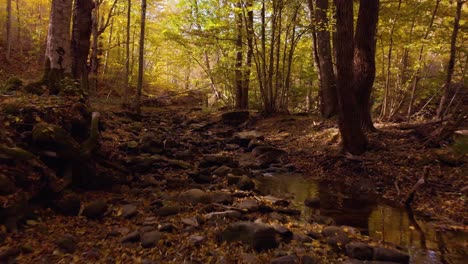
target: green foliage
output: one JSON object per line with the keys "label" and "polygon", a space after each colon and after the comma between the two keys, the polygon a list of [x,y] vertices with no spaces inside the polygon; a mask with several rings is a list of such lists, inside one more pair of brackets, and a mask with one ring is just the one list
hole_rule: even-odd
{"label": "green foliage", "polygon": [[4,91],[6,92],[10,92],[19,90],[23,84],[23,81],[19,78],[15,76],[11,76],[6,82],[3,88]]}
{"label": "green foliage", "polygon": [[80,88],[80,83],[74,79],[67,77],[66,77],[61,80],[58,82],[59,95],[64,96],[78,96],[82,98],[86,95],[84,91]]}

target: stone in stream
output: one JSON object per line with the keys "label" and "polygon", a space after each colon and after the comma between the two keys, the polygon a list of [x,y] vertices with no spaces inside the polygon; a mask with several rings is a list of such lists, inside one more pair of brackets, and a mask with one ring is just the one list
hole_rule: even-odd
{"label": "stone in stream", "polygon": [[182,209],[180,206],[176,205],[168,205],[160,208],[155,209],[155,214],[158,216],[164,217],[178,214]]}
{"label": "stone in stream", "polygon": [[223,177],[227,175],[228,175],[228,174],[232,169],[230,167],[223,165],[219,167],[213,171],[213,174],[218,176]]}
{"label": "stone in stream", "polygon": [[84,216],[90,219],[99,219],[103,217],[106,212],[108,208],[108,205],[106,201],[102,200],[97,200],[85,206],[82,213]]}
{"label": "stone in stream", "polygon": [[232,112],[227,112],[222,114],[221,118],[223,123],[226,125],[230,125],[234,126],[239,125],[243,123],[248,120],[250,115],[248,111],[230,111]]}
{"label": "stone in stream", "polygon": [[57,246],[64,252],[67,253],[72,253],[76,251],[78,243],[77,244],[77,239],[73,236],[69,234],[65,234],[56,241]]}
{"label": "stone in stream", "polygon": [[373,250],[373,259],[379,261],[402,263],[406,264],[409,263],[410,258],[408,254],[392,249],[380,247],[374,247]]}
{"label": "stone in stream", "polygon": [[279,245],[276,240],[276,232],[274,228],[265,224],[246,221],[237,222],[230,225],[224,230],[217,235],[219,242],[228,242],[241,241],[245,244],[250,246],[257,251],[260,251],[268,249],[275,248]]}
{"label": "stone in stream", "polygon": [[243,210],[250,212],[254,212],[258,210],[259,206],[258,202],[256,200],[252,199],[246,199],[237,204],[236,206],[238,209]]}
{"label": "stone in stream", "polygon": [[214,220],[228,218],[232,219],[236,219],[240,218],[242,214],[238,211],[234,210],[227,210],[229,211],[218,212],[214,212],[206,214],[205,217],[208,220]]}
{"label": "stone in stream", "polygon": [[279,224],[273,224],[272,226],[275,230],[283,239],[288,240],[293,238],[293,232],[291,230],[284,226]]}
{"label": "stone in stream", "polygon": [[161,233],[158,231],[150,231],[152,232],[148,232],[141,235],[141,244],[143,248],[150,248],[154,247],[161,238]]}
{"label": "stone in stream", "polygon": [[210,195],[203,191],[204,190],[196,189],[191,189],[182,193],[178,196],[178,201],[186,203],[194,204],[194,205],[198,203],[202,203],[206,204],[211,202]]}
{"label": "stone in stream", "polygon": [[74,216],[78,215],[81,207],[81,201],[78,196],[74,195],[67,195],[58,200],[54,201],[53,205],[56,211],[61,214],[68,216]]}
{"label": "stone in stream", "polygon": [[367,244],[366,243],[358,242],[351,242],[345,246],[347,256],[360,260],[372,260],[373,256],[373,248]]}
{"label": "stone in stream", "polygon": [[261,133],[257,131],[253,130],[249,131],[245,131],[236,133],[234,136],[230,141],[231,143],[235,143],[242,147],[248,147],[250,142],[253,140],[262,140],[264,139],[264,135]]}
{"label": "stone in stream", "polygon": [[130,218],[134,216],[138,213],[137,208],[137,206],[132,204],[129,204],[122,206],[122,217],[125,218]]}
{"label": "stone in stream", "polygon": [[335,226],[327,226],[329,227],[325,227],[322,231],[322,233],[326,238],[326,242],[330,245],[336,247],[336,249],[343,249],[347,243],[348,244],[350,241],[350,239],[348,235],[342,228]]}
{"label": "stone in stream", "polygon": [[255,188],[255,184],[252,179],[251,179],[247,176],[243,175],[239,180],[236,185],[241,190],[251,190]]}
{"label": "stone in stream", "polygon": [[288,256],[284,256],[273,259],[270,263],[273,264],[294,264],[298,263],[298,257],[294,255],[286,255]]}
{"label": "stone in stream", "polygon": [[140,232],[138,231],[134,231],[130,233],[129,233],[120,239],[120,242],[123,243],[132,242],[136,242],[140,240]]}

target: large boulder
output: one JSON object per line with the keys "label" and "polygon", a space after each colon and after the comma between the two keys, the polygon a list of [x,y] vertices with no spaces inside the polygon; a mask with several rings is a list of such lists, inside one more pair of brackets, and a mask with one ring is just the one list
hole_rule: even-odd
{"label": "large boulder", "polygon": [[276,238],[276,232],[274,228],[270,226],[265,224],[246,221],[233,223],[224,230],[218,234],[218,238],[219,242],[227,242],[242,241],[244,244],[249,245],[255,250],[260,251],[277,247],[278,245]]}
{"label": "large boulder", "polygon": [[93,219],[99,219],[103,217],[106,212],[108,208],[108,205],[106,201],[102,200],[97,200],[87,205],[83,210],[82,214],[88,218]]}

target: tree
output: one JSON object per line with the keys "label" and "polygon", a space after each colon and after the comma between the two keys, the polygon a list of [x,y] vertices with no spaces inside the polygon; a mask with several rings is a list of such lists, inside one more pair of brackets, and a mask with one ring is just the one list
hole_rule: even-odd
{"label": "tree", "polygon": [[320,84],[320,109],[322,117],[329,118],[337,114],[337,95],[335,77],[333,70],[333,65],[331,52],[330,35],[330,27],[327,15],[328,9],[328,0],[316,0],[314,5],[313,0],[308,0],[308,4],[310,11],[310,13],[313,19],[316,38],[316,55]]}
{"label": "tree", "polygon": [[337,85],[339,105],[339,129],[341,134],[343,145],[343,151],[356,155],[362,154],[366,150],[367,140],[361,127],[361,114],[359,110],[355,92],[353,85],[353,56],[354,52],[353,19],[353,2],[348,0],[334,0],[336,7],[336,23],[335,46],[337,74]]}
{"label": "tree", "polygon": [[83,91],[89,91],[88,82],[88,65],[87,63],[90,46],[90,41],[92,25],[92,12],[94,5],[93,0],[75,0],[75,4],[73,12],[73,22],[71,46],[72,60],[72,70],[73,76],[76,80],[80,80],[81,87]]}
{"label": "tree", "polygon": [[44,79],[48,85],[51,94],[57,94],[59,91],[57,84],[63,77],[72,74],[70,46],[70,27],[72,7],[72,0],[53,0],[52,2],[49,26],[46,49],[46,66],[45,68]]}
{"label": "tree", "polygon": [[6,60],[8,61],[10,60],[11,50],[12,34],[11,30],[12,26],[12,18],[11,1],[13,0],[7,0],[7,5],[6,9],[7,13],[6,30]]}
{"label": "tree", "polygon": [[127,14],[126,37],[126,46],[125,44],[126,50],[125,72],[125,82],[122,97],[122,105],[124,108],[128,107],[128,96],[130,87],[129,87],[130,65],[130,45],[131,23],[131,0],[128,0]]}
{"label": "tree", "polygon": [[364,130],[375,130],[371,116],[370,94],[371,94],[376,72],[375,65],[376,35],[379,9],[379,0],[362,0],[360,1],[354,46],[354,61],[353,65],[354,79],[354,88],[356,92],[356,97],[359,109],[361,121],[361,125]]}
{"label": "tree", "polygon": [[443,94],[440,101],[436,116],[437,119],[442,119],[444,116],[444,111],[446,107],[445,105],[449,94],[450,86],[454,70],[455,62],[456,48],[456,44],[457,36],[459,31],[461,11],[465,0],[457,0],[457,5],[452,34],[451,38],[450,53],[450,57],[447,68],[447,73],[446,78],[443,89]]}
{"label": "tree", "polygon": [[140,104],[140,100],[142,92],[143,81],[144,69],[144,52],[145,36],[146,14],[146,0],[142,0],[141,7],[141,16],[140,29],[139,52],[138,79],[137,90],[134,103],[134,108],[136,112],[136,113],[140,114],[141,112]]}

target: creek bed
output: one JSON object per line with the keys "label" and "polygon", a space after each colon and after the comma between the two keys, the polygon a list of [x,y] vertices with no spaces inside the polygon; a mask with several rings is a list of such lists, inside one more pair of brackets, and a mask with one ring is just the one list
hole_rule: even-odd
{"label": "creek bed", "polygon": [[[295,207],[301,210],[303,220],[309,220],[311,216],[316,215],[331,217],[337,225],[351,226],[359,229],[361,233],[370,236],[373,240],[396,245],[409,253],[411,258],[410,263],[420,264],[431,263],[446,263],[455,264],[467,263],[468,257],[468,234],[464,231],[445,230],[437,226],[435,222],[394,205],[374,195],[334,183],[320,182],[305,178],[299,174],[265,174],[257,179],[257,188],[263,194],[289,198]],[[320,202],[316,208],[305,207],[304,202],[307,198],[318,198]]]}

